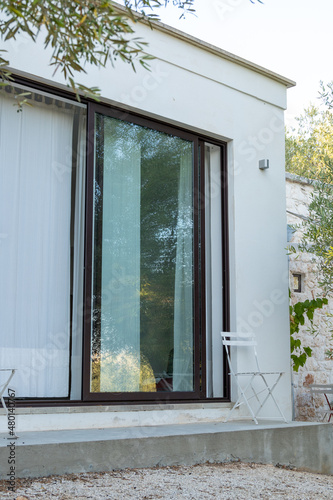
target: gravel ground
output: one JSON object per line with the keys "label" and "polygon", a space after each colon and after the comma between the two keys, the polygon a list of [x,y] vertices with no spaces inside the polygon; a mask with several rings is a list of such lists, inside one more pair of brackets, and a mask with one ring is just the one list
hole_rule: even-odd
{"label": "gravel ground", "polygon": [[247,464],[237,462],[225,464],[209,464],[193,466],[185,466],[117,471],[105,473],[85,473],[34,479],[22,479],[16,481],[16,489],[15,494],[8,492],[6,481],[0,481],[0,498],[7,498],[20,500],[45,499],[58,499],[63,500],[76,499],[80,500],[93,499],[169,499],[208,499],[212,498],[245,500],[254,499],[288,499],[292,500],[333,499],[333,476],[316,474],[269,465]]}

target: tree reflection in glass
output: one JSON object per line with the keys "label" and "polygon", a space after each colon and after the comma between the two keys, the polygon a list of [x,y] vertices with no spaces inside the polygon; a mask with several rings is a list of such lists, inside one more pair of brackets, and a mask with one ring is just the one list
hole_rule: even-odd
{"label": "tree reflection in glass", "polygon": [[126,392],[193,391],[193,197],[193,143],[171,135],[96,113],[95,127],[94,254],[91,363],[91,392]]}

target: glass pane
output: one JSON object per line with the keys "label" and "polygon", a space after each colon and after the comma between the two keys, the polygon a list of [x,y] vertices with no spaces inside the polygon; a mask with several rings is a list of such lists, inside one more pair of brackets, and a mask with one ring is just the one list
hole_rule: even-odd
{"label": "glass pane", "polygon": [[94,251],[91,386],[91,392],[135,392],[194,391],[193,288],[193,143],[174,136],[105,116],[96,113],[95,126],[95,139]]}
{"label": "glass pane", "polygon": [[223,329],[223,311],[222,306],[223,302],[222,255],[223,255],[222,244],[222,225],[221,170],[221,148],[216,145],[205,143],[205,163],[204,167],[205,177],[205,240],[206,244],[205,248],[206,284],[206,358],[206,390],[207,397],[224,397],[223,365],[221,362],[223,355],[222,345],[220,333]]}

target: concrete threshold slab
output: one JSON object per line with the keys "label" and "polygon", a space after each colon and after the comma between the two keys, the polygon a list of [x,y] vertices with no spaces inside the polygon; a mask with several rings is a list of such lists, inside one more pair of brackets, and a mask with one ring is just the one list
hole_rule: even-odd
{"label": "concrete threshold slab", "polygon": [[[61,407],[51,408],[47,407],[35,408],[15,408],[15,424],[17,432],[51,431],[117,428],[139,427],[155,425],[183,424],[220,422],[224,420],[230,410],[231,403],[190,403],[188,404],[157,404],[103,406]],[[0,416],[0,432],[6,432],[9,426],[4,410]]]}
{"label": "concrete threshold slab", "polygon": [[54,474],[63,474],[93,471],[97,472],[117,469],[175,465],[191,465],[208,462],[222,462],[238,460],[257,463],[278,464],[292,466],[319,473],[333,474],[333,424],[293,422],[288,424],[279,422],[263,421],[256,425],[248,421],[240,422],[235,421],[228,423],[207,423],[100,429],[62,431],[22,432],[16,441],[5,434],[1,434],[0,445],[0,478],[6,479],[10,466],[8,462],[10,455],[14,451],[16,477],[39,477]]}
{"label": "concrete threshold slab", "polygon": [[[82,414],[89,413],[116,413],[145,411],[155,411],[176,410],[181,411],[205,409],[229,409],[232,407],[232,403],[228,402],[206,402],[185,403],[155,403],[131,404],[96,405],[74,406],[63,406],[19,407],[14,408],[17,415],[27,415],[46,414],[50,415],[68,413],[66,414],[76,413]],[[0,416],[5,414],[5,410],[0,407]]]}

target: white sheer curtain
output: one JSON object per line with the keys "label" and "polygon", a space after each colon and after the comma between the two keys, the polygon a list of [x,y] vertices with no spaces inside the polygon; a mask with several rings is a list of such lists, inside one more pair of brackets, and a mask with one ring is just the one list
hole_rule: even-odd
{"label": "white sheer curtain", "polygon": [[109,118],[104,118],[104,160],[103,183],[102,276],[101,321],[101,347],[100,392],[139,392],[140,376],[140,225],[141,157],[140,145],[132,125]]}
{"label": "white sheer curtain", "polygon": [[193,286],[193,232],[192,169],[192,144],[184,146],[181,156],[180,165],[180,174],[178,200],[177,241],[174,310],[174,354],[173,377],[173,391],[193,391],[193,373],[194,369],[193,362],[193,294],[192,290]]}
{"label": "white sheer curtain", "polygon": [[18,112],[12,98],[1,92],[0,101],[0,257],[1,273],[0,296],[0,368],[18,368],[12,383],[16,390],[16,397],[68,397],[70,326],[70,232],[73,111],[51,105],[33,103],[32,107],[24,106],[22,111]]}

